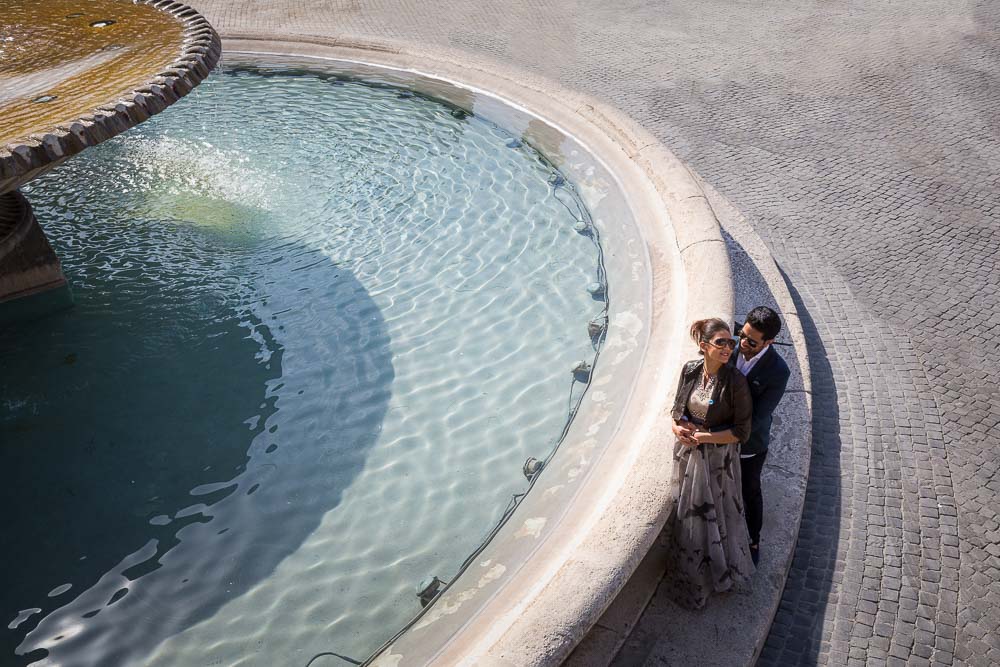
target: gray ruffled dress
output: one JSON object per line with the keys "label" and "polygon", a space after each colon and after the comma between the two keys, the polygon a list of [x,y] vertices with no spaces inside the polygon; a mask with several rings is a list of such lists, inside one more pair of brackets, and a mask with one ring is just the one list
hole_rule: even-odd
{"label": "gray ruffled dress", "polygon": [[[664,536],[668,545],[668,563],[663,583],[669,596],[680,605],[693,609],[702,608],[712,593],[730,590],[733,586],[746,581],[755,570],[749,551],[749,540],[742,501],[739,444],[724,445],[704,444],[691,448],[675,440],[673,457],[674,465],[671,483],[674,507],[667,521]],[[700,381],[691,391],[687,404],[687,416],[693,422],[700,425],[705,419],[716,382],[714,376],[705,386]]]}

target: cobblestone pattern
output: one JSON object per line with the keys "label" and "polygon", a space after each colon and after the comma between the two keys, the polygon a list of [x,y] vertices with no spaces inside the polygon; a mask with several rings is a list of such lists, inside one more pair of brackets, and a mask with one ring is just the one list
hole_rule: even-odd
{"label": "cobblestone pattern", "polygon": [[790,288],[800,313],[809,349],[814,411],[812,464],[797,549],[779,610],[762,654],[761,664],[802,664],[861,665],[869,663],[952,664],[955,647],[959,569],[957,511],[940,424],[930,424],[928,411],[935,411],[930,385],[904,335],[859,306],[826,268],[800,252],[798,266],[805,267],[802,280]]}
{"label": "cobblestone pattern", "polygon": [[769,246],[799,296],[813,355],[814,458],[800,538],[781,608],[761,659],[763,664],[1000,664],[1000,391],[996,341],[1000,336],[1000,77],[1000,5],[983,0],[846,1],[763,3],[747,0],[664,1],[526,0],[503,3],[451,0],[430,4],[413,0],[281,0],[251,9],[236,0],[203,0],[194,4],[224,33],[279,29],[291,33],[395,39],[467,49],[559,80],[623,108],[689,163],[745,215]]}

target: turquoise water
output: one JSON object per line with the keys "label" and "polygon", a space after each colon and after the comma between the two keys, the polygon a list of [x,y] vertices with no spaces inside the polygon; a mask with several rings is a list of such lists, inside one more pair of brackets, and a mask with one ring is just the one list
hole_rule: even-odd
{"label": "turquoise water", "polygon": [[522,462],[548,454],[564,425],[574,362],[594,357],[586,324],[602,307],[585,289],[595,278],[597,255],[591,240],[578,234],[556,171],[529,147],[488,122],[437,101],[392,88],[311,75],[239,70],[212,77],[186,99],[125,135],[75,157],[24,189],[65,268],[77,304],[72,310],[0,329],[0,498],[7,515],[0,561],[1,664],[116,665],[302,665],[319,650],[364,659],[420,609],[413,587],[432,574],[448,580],[499,518],[513,493],[525,490]]}

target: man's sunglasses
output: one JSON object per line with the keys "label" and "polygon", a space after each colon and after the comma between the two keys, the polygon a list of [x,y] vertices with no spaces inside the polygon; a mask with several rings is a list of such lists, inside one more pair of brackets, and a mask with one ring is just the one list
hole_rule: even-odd
{"label": "man's sunglasses", "polygon": [[[735,322],[735,326],[734,330],[737,332],[737,336],[746,340],[750,349],[755,349],[759,348],[761,344],[745,336],[742,330],[745,323]],[[778,342],[777,340],[772,340],[772,345],[785,346],[792,346],[791,343]]]}
{"label": "man's sunglasses", "polygon": [[738,331],[737,334],[738,337],[744,339],[748,346],[752,349],[756,349],[760,344],[755,340],[749,337],[742,331]]}
{"label": "man's sunglasses", "polygon": [[708,342],[715,347],[718,348],[728,347],[730,350],[734,350],[736,348],[737,342],[734,338],[718,338],[707,342]]}

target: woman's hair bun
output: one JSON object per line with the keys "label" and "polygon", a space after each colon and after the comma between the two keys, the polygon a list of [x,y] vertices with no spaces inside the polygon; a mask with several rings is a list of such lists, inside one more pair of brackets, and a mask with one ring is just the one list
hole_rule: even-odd
{"label": "woman's hair bun", "polygon": [[[721,318],[708,318],[695,321],[691,326],[689,333],[696,345],[709,340],[717,333],[721,331],[731,333],[728,325]],[[701,349],[698,354],[702,354]]]}

